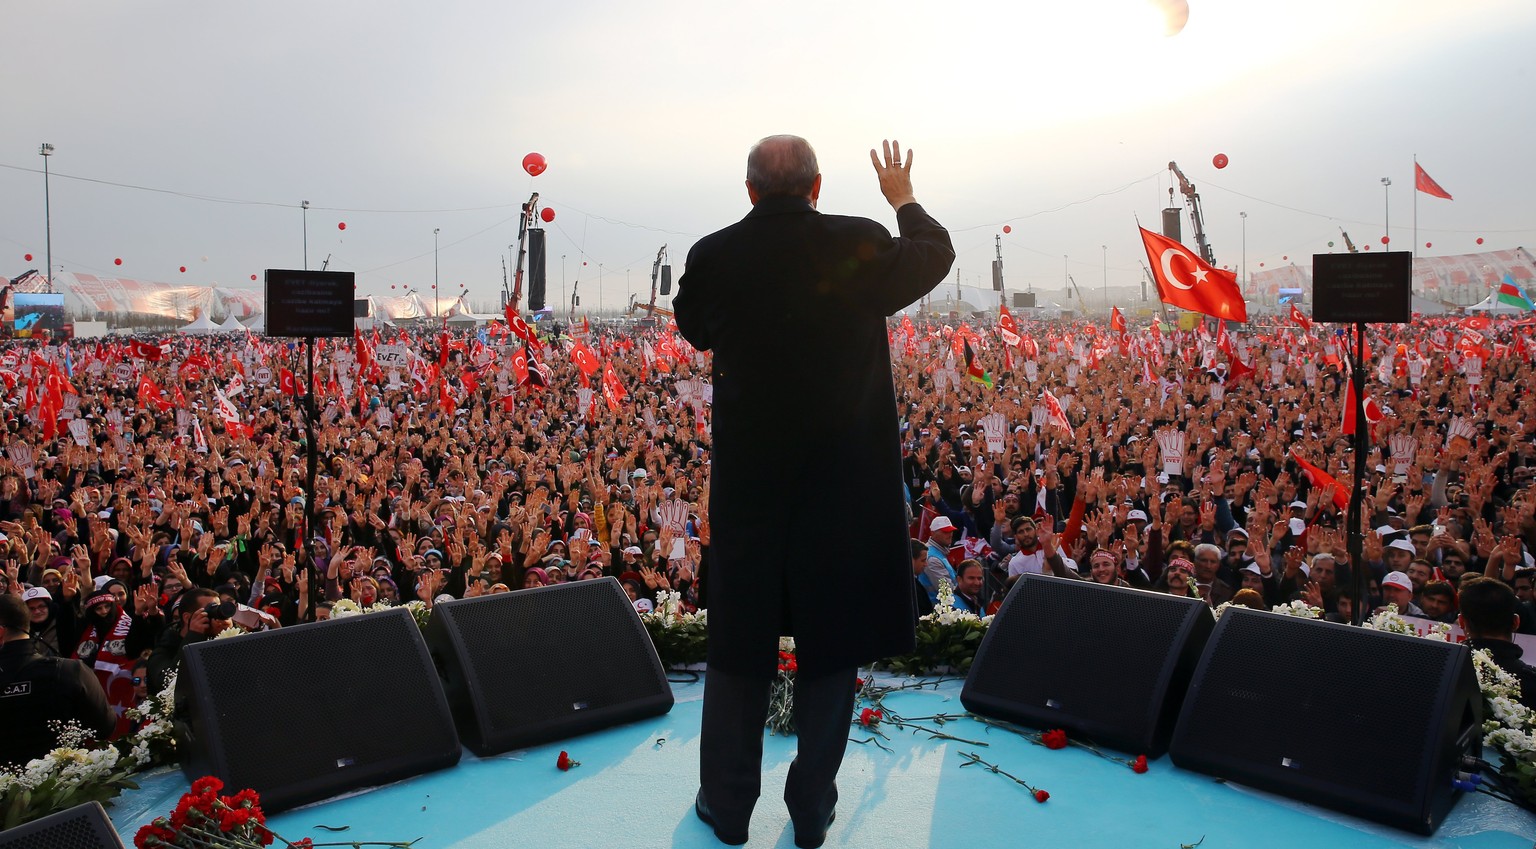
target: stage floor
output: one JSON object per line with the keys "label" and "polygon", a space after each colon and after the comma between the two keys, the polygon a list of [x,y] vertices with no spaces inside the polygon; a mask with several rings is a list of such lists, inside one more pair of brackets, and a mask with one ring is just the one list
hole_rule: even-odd
{"label": "stage floor", "polygon": [[[1536,816],[1482,794],[1466,795],[1434,838],[1424,838],[1178,769],[1164,756],[1144,776],[1079,749],[1049,750],[966,718],[943,725],[947,734],[991,744],[986,747],[893,731],[886,750],[851,743],[839,778],[840,804],[826,847],[926,847],[941,849],[1020,845],[1082,849],[1140,847],[1221,849],[1267,847],[1449,847],[1530,849],[1536,842]],[[720,847],[712,832],[693,815],[703,686],[675,684],[677,703],[668,715],[544,746],[481,760],[466,752],[457,767],[275,815],[271,826],[289,841],[309,836],[316,842],[422,839],[416,849],[488,849],[504,847]],[[793,833],[780,796],[795,746],[794,738],[767,737],[763,794],[752,819],[749,846],[793,849]],[[169,812],[189,784],[179,771],[162,770],[146,777],[140,790],[125,794],[109,811],[126,844],[153,817]],[[891,694],[886,703],[904,715],[962,714],[959,681],[946,681],[936,689]],[[970,751],[1052,794],[1043,805],[1016,783],[975,766],[960,768]],[[582,765],[561,773],[555,763],[562,748]],[[344,832],[327,832],[318,825],[351,826]],[[870,737],[862,729],[850,728],[851,740]]]}

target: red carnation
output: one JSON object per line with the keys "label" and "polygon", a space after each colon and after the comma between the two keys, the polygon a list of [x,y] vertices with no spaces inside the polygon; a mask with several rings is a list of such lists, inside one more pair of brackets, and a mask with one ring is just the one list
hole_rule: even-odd
{"label": "red carnation", "polygon": [[212,776],[205,776],[193,782],[190,792],[194,795],[208,795],[217,794],[224,786],[222,781],[216,777]]}
{"label": "red carnation", "polygon": [[865,680],[861,677],[857,677],[855,683],[856,687],[856,691],[862,689],[865,684]]}
{"label": "red carnation", "polygon": [[1146,773],[1148,770],[1147,760],[1145,755],[1138,755],[1131,765],[1132,770],[1138,774]]}
{"label": "red carnation", "polygon": [[1068,741],[1066,732],[1062,729],[1052,729],[1044,732],[1041,737],[1043,743],[1048,749],[1058,750],[1067,747]]}
{"label": "red carnation", "polygon": [[572,760],[566,751],[561,751],[557,759],[557,768],[563,771],[567,771],[571,768],[580,765],[580,762]]}
{"label": "red carnation", "polygon": [[865,726],[872,726],[877,725],[883,718],[883,711],[878,709],[864,708],[861,712],[859,722]]}
{"label": "red carnation", "polygon": [[1050,798],[1050,794],[1046,791],[1042,789],[1036,789],[1034,792],[1034,797],[1037,802],[1042,803],[1046,802]]}

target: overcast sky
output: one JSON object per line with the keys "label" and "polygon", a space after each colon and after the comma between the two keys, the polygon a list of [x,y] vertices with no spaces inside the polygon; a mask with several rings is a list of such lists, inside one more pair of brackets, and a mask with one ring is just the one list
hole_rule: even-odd
{"label": "overcast sky", "polygon": [[[1418,198],[1418,247],[1436,254],[1536,244],[1536,4],[1526,0],[1191,0],[1187,27],[1168,38],[1149,0],[847,3],[799,0],[754,5],[672,0],[550,3],[279,0],[253,4],[150,0],[7,4],[0,100],[0,275],[44,264],[42,141],[51,144],[53,263],[64,270],[202,285],[255,286],[249,275],[304,264],[302,200],[308,199],[309,264],[356,271],[362,294],[432,293],[435,227],[442,291],[494,303],[519,206],[535,190],[550,210],[550,300],[580,280],[584,305],[622,306],[628,291],[648,292],[651,261],[665,242],[677,274],[694,240],[745,215],[744,156],[757,137],[789,131],[815,145],[824,175],[821,210],[870,216],[895,227],[868,161],[868,148],[891,136],[914,149],[917,198],[953,232],[962,283],[985,285],[999,233],[1009,289],[1061,289],[1065,266],[1082,286],[1108,284],[1133,286],[1143,273],[1134,216],[1154,230],[1170,186],[1167,162],[1175,159],[1200,189],[1217,264],[1241,265],[1245,236],[1248,272],[1325,250],[1343,227],[1358,242],[1380,243],[1388,200],[1393,248],[1411,244],[1414,157],[1455,199]],[[546,155],[549,170],[533,179],[519,165],[530,150]]]}

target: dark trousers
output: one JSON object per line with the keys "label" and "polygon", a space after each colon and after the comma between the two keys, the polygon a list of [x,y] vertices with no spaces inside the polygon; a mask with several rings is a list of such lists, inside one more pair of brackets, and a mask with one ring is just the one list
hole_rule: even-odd
{"label": "dark trousers", "polygon": [[[763,739],[771,694],[772,681],[724,672],[711,667],[706,671],[701,740],[700,771],[702,792],[721,830],[744,833],[760,792]],[[824,826],[837,802],[835,779],[844,756],[855,699],[856,668],[810,678],[796,674],[794,712],[798,749],[786,782],[784,800],[797,831],[811,832]]]}

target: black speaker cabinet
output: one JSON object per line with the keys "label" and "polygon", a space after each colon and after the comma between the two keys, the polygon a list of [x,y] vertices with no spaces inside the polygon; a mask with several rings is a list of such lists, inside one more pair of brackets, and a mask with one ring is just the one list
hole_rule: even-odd
{"label": "black speaker cabinet", "polygon": [[1174,764],[1423,834],[1434,833],[1460,795],[1451,785],[1463,756],[1481,753],[1482,702],[1469,649],[1461,645],[1231,607],[1221,619],[1198,667],[1169,751]]}
{"label": "black speaker cabinet", "polygon": [[186,645],[176,686],[176,732],[183,770],[190,780],[213,774],[233,790],[250,788],[260,792],[266,810],[278,810],[456,764],[462,752],[446,699],[419,628],[409,611],[402,608]]}
{"label": "black speaker cabinet", "polygon": [[124,849],[122,843],[101,804],[93,801],[0,832],[0,849]]}
{"label": "black speaker cabinet", "polygon": [[447,602],[436,607],[427,632],[428,645],[443,680],[465,746],[481,757],[533,745],[669,712],[675,700],[656,651],[629,598],[617,580],[611,577]]}
{"label": "black speaker cabinet", "polygon": [[1016,309],[1025,309],[1037,307],[1036,294],[1032,292],[1016,292],[1013,296],[1013,307]]}
{"label": "black speaker cabinet", "polygon": [[1165,753],[1184,692],[1214,624],[1210,609],[1199,600],[1128,588],[1032,574],[1021,577],[1002,605],[979,648],[961,694],[962,704],[973,713],[1041,728],[1061,728],[1122,751],[1154,758]]}

